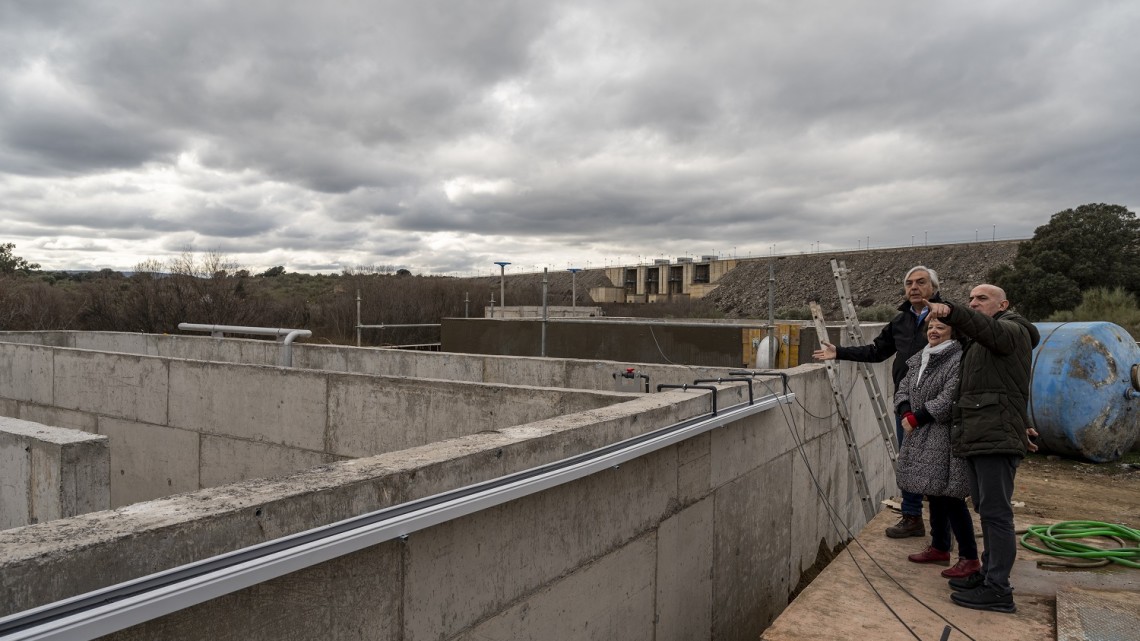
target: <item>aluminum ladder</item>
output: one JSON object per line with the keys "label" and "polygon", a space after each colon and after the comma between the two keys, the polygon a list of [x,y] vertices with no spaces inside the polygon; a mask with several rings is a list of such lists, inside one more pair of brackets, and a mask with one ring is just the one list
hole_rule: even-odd
{"label": "aluminum ladder", "polygon": [[[871,498],[869,488],[859,450],[850,419],[850,414],[844,396],[840,382],[837,360],[830,359],[824,361],[843,433],[847,447],[847,451],[852,472],[867,520],[870,521],[877,513]],[[809,302],[817,335],[821,349],[828,338],[821,308],[816,301]]]}
{"label": "aluminum ladder", "polygon": [[[897,452],[898,444],[895,440],[895,425],[894,414],[886,403],[870,363],[864,362],[856,362],[857,368],[864,382],[879,425],[883,441],[893,470],[897,472]],[[855,346],[862,346],[866,344],[861,331],[847,280],[848,271],[844,262],[833,259],[830,262],[837,289],[849,344]]]}

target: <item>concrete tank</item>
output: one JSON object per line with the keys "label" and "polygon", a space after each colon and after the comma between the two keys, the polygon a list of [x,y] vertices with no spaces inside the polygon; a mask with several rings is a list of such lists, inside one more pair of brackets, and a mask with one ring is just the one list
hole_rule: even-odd
{"label": "concrete tank", "polygon": [[1035,323],[1043,338],[1033,354],[1033,376],[1030,398],[1030,418],[1040,435],[1040,444],[1049,451],[1099,462],[1116,461],[1136,443],[1140,430],[1140,412],[1137,407],[1140,397],[1140,351],[1135,340],[1120,326],[1106,322],[1071,322],[1067,323]]}

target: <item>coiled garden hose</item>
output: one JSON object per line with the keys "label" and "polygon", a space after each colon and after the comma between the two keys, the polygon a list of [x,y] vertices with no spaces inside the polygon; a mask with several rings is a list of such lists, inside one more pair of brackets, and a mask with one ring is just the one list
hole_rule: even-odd
{"label": "coiled garden hose", "polygon": [[[1073,567],[1096,567],[1116,563],[1132,568],[1140,569],[1140,530],[1121,525],[1089,520],[1076,520],[1047,525],[1028,526],[1020,540],[1021,545],[1030,550],[1043,554],[1067,559],[1039,563],[1043,565],[1059,565]],[[1099,536],[1117,542],[1118,548],[1106,548],[1082,542],[1075,539],[1092,539]],[[1034,539],[1041,542],[1042,548],[1029,542]]]}

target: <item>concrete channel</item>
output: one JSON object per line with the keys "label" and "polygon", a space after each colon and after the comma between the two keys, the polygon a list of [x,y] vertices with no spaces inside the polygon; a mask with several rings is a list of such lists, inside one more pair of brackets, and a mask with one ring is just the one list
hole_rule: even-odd
{"label": "concrete channel", "polygon": [[[724,368],[400,351],[294,343],[292,368],[279,367],[279,345],[268,341],[113,333],[0,333],[0,415],[19,422],[24,434],[41,426],[105,443],[106,486],[87,512],[25,517],[26,523],[0,531],[0,615],[5,622],[51,604],[360,517],[571,460],[659,430],[711,419],[710,391],[692,388],[649,393],[613,375],[633,366],[657,385],[726,377]],[[288,638],[383,639],[755,639],[782,610],[803,573],[844,538],[831,526],[827,511],[834,508],[855,532],[864,524],[822,367],[807,365],[787,370],[786,402],[732,416],[727,409],[748,405],[748,383],[715,384],[722,419],[709,427],[570,479],[448,518],[115,630],[89,629],[112,639]],[[875,500],[895,490],[870,406],[855,398],[851,408]],[[756,399],[785,395],[780,378],[755,377]],[[854,370],[844,370],[846,384],[855,385]]]}

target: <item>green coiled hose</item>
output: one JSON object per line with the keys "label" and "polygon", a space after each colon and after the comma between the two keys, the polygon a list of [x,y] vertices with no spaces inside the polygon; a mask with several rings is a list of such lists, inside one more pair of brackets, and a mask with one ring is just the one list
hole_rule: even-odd
{"label": "green coiled hose", "polygon": [[[1140,568],[1140,548],[1134,544],[1140,542],[1140,531],[1123,525],[1087,520],[1076,520],[1047,525],[1029,526],[1020,540],[1021,545],[1030,550],[1051,556],[1083,560],[1079,562],[1062,564],[1080,567],[1092,567],[1116,563],[1133,568]],[[1102,536],[1116,542],[1120,546],[1116,548],[1105,548],[1081,542],[1073,539],[1090,539]],[[1031,538],[1041,542],[1042,547],[1030,543]]]}

